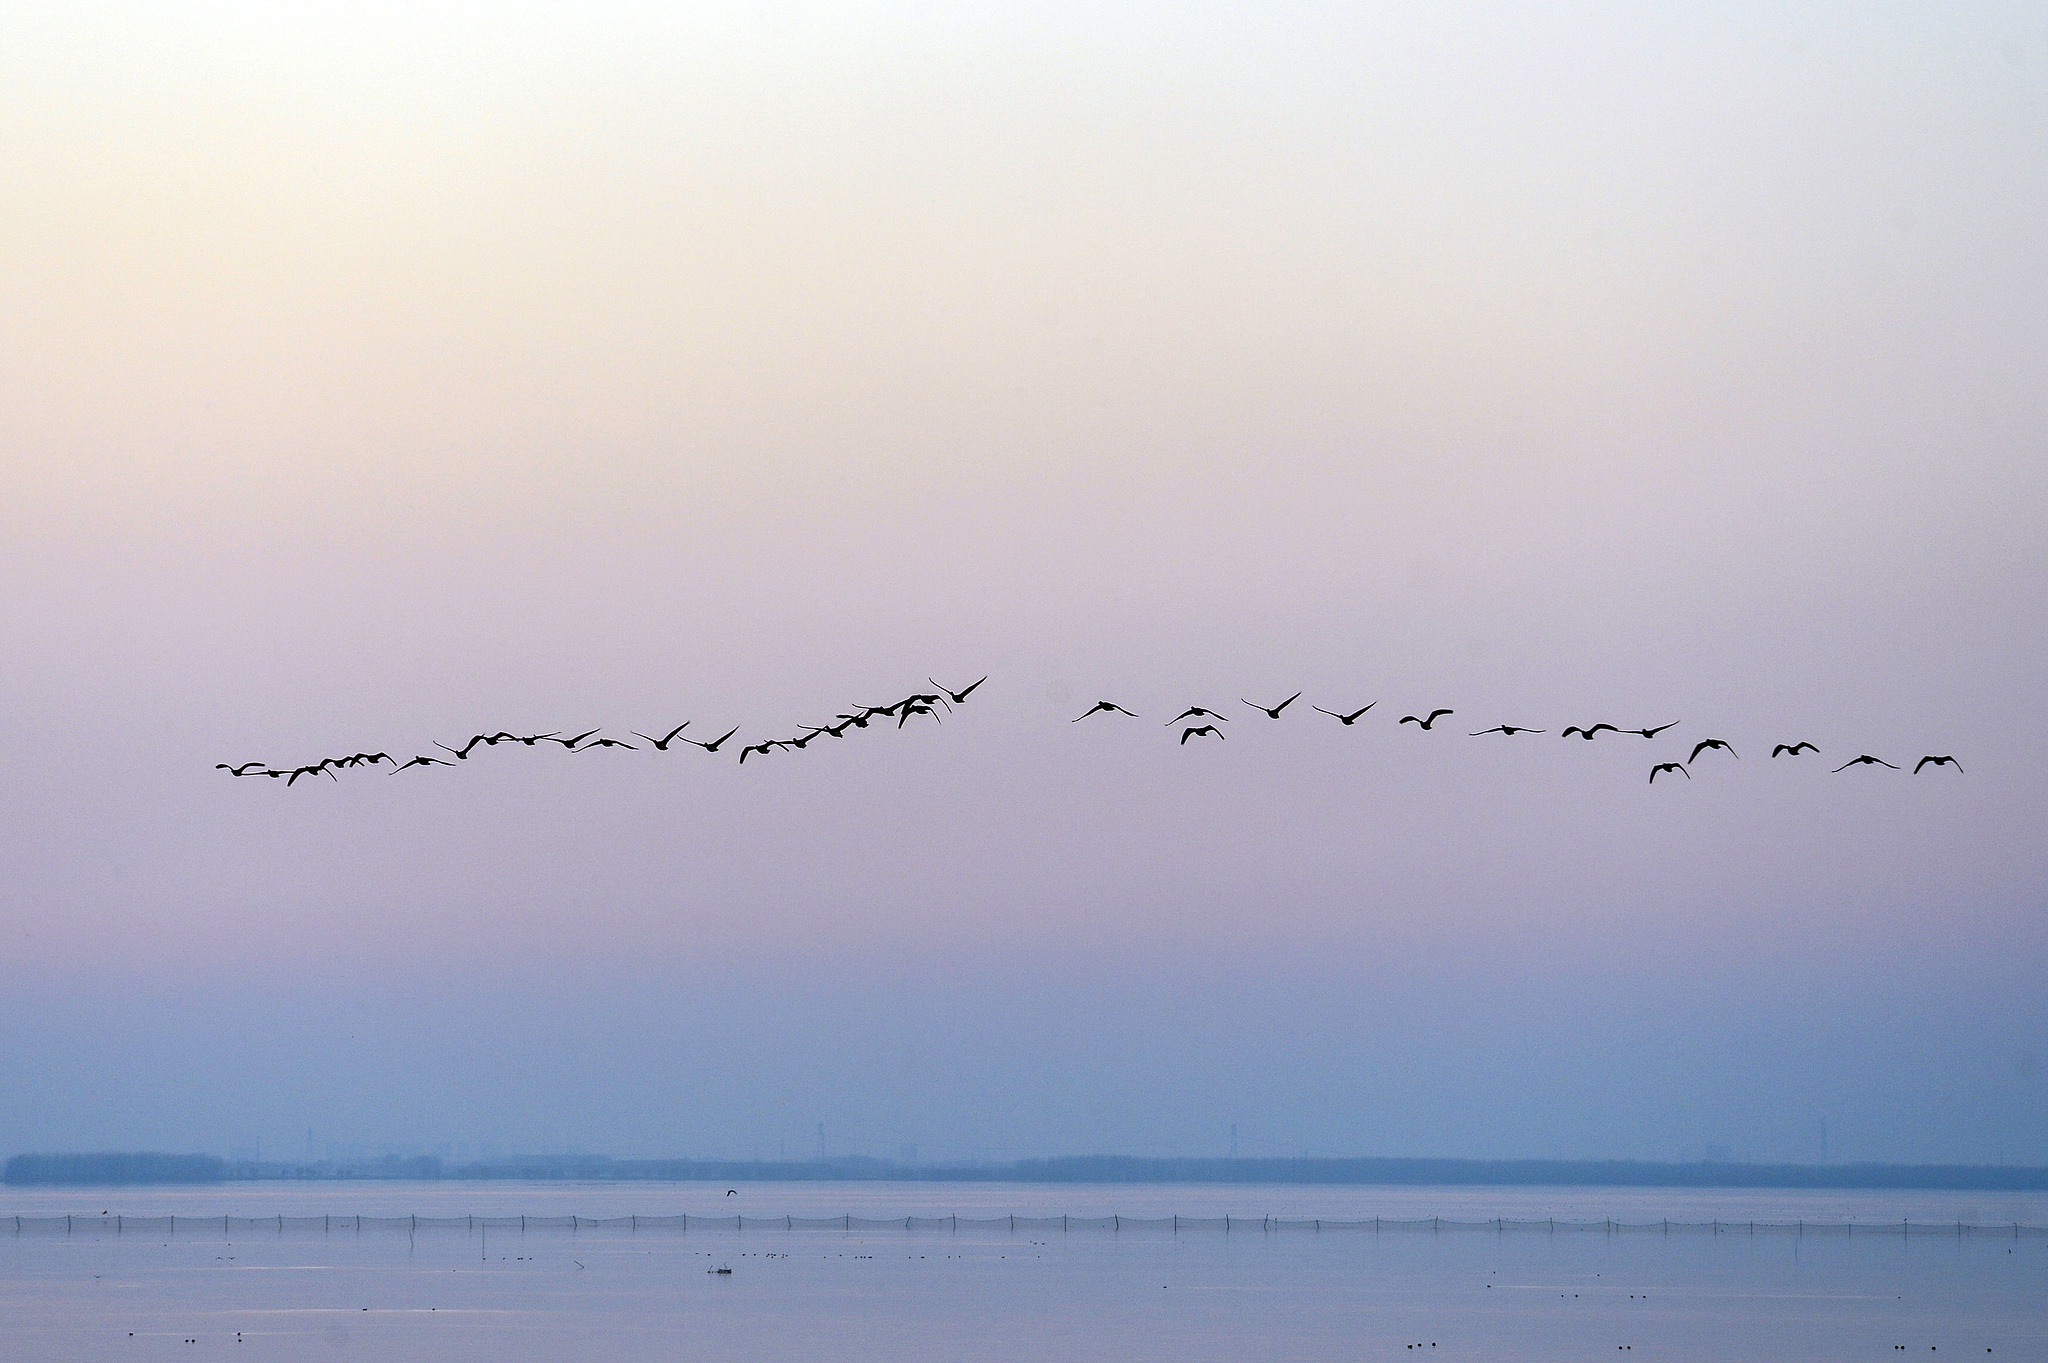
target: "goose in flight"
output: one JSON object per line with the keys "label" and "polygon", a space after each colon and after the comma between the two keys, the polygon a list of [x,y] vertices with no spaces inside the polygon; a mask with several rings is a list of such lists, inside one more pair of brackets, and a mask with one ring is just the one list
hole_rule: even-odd
{"label": "goose in flight", "polygon": [[1668,762],[1658,764],[1652,768],[1649,779],[1649,783],[1653,784],[1658,775],[1665,772],[1676,772],[1690,780],[1689,772],[1684,765],[1676,762]]}
{"label": "goose in flight", "polygon": [[968,697],[989,678],[985,676],[963,690],[956,692],[938,683],[933,679],[927,678],[934,686],[940,686],[941,691],[945,692],[951,702],[956,705],[964,704]]}
{"label": "goose in flight", "polygon": [[934,705],[914,700],[904,705],[898,717],[898,728],[903,727],[909,718],[918,715],[932,716],[936,721],[940,722]]}
{"label": "goose in flight", "polygon": [[1696,761],[1701,753],[1710,750],[1724,750],[1739,760],[1739,756],[1727,741],[1715,738],[1700,741],[1693,749],[1687,762]]}
{"label": "goose in flight", "polygon": [[682,731],[689,726],[690,721],[685,721],[669,732],[665,737],[659,739],[633,730],[635,736],[640,737],[652,745],[656,751],[668,751],[671,744]]}
{"label": "goose in flight", "polygon": [[1546,731],[1502,724],[1493,728],[1469,735],[1475,737],[1495,733],[1511,736],[1522,733],[1545,733]]}
{"label": "goose in flight", "polygon": [[1101,700],[1082,715],[1071,722],[1079,722],[1095,714],[1105,712],[1116,712],[1131,717],[1137,717],[1135,713],[1128,710],[1113,702],[1106,700]]}
{"label": "goose in flight", "polygon": [[453,753],[458,760],[466,760],[473,749],[480,743],[493,747],[498,741],[495,737],[477,733],[459,749],[453,748],[435,741],[435,745],[441,747],[446,751]]}
{"label": "goose in flight", "polygon": [[1591,741],[1600,731],[1621,732],[1616,726],[1602,722],[1589,727],[1569,726],[1562,732],[1561,736],[1567,738],[1577,735],[1586,741]]}
{"label": "goose in flight", "polygon": [[309,776],[315,774],[328,774],[331,780],[336,779],[331,771],[326,770],[326,761],[319,764],[308,766],[303,766],[292,770],[289,774],[288,787],[293,784],[302,776]]}
{"label": "goose in flight", "polygon": [[1676,725],[1681,722],[1676,721],[1654,727],[1625,730],[1617,730],[1617,732],[1625,732],[1639,735],[1647,739],[1653,739],[1660,733]]}
{"label": "goose in flight", "polygon": [[567,739],[555,737],[550,740],[560,744],[570,751],[577,751],[577,745],[599,733],[601,729],[593,729]]}
{"label": "goose in flight", "polygon": [[1796,757],[1803,752],[1812,752],[1817,754],[1819,750],[1815,744],[1805,741],[1792,744],[1779,743],[1772,748],[1771,757],[1774,759],[1781,755]]}
{"label": "goose in flight", "polygon": [[1913,773],[1917,774],[1924,767],[1929,765],[1944,766],[1954,766],[1959,773],[1964,772],[1959,763],[1953,756],[1945,755],[1940,756],[1928,755],[1922,757],[1913,769]]}
{"label": "goose in flight", "polygon": [[1191,706],[1168,722],[1164,727],[1170,727],[1190,718],[1200,718],[1228,722],[1228,717],[1203,707]]}
{"label": "goose in flight", "polygon": [[1226,737],[1213,723],[1204,725],[1185,728],[1180,740],[1180,745],[1184,746],[1191,737],[1213,736],[1220,740]]}
{"label": "goose in flight", "polygon": [[429,766],[434,765],[453,766],[454,764],[443,759],[434,758],[430,756],[416,756],[405,763],[398,765],[391,775],[396,775],[405,770],[415,766]]}
{"label": "goose in flight", "polygon": [[1266,714],[1272,720],[1279,720],[1284,710],[1298,699],[1302,692],[1298,692],[1278,704],[1270,707],[1251,702],[1247,699],[1243,703]]}
{"label": "goose in flight", "polygon": [[253,772],[259,773],[268,765],[260,760],[242,764],[238,767],[224,763],[216,764],[216,769],[228,771],[232,776],[240,777],[249,775]]}
{"label": "goose in flight", "polygon": [[596,739],[576,751],[587,752],[603,747],[611,747],[637,751],[637,746],[627,742],[606,737]]}
{"label": "goose in flight", "polygon": [[375,753],[358,752],[346,758],[336,760],[336,764],[349,767],[364,765],[376,766],[381,762],[396,762],[388,753],[381,752]]}
{"label": "goose in flight", "polygon": [[685,739],[683,741],[691,743],[703,749],[708,753],[716,753],[721,745],[738,731],[736,726],[719,737],[707,743],[699,740]]}
{"label": "goose in flight", "polygon": [[1312,709],[1338,719],[1344,725],[1348,727],[1356,723],[1359,718],[1378,703],[1375,701],[1349,714],[1343,714],[1325,709],[1319,706],[1312,705]]}
{"label": "goose in flight", "polygon": [[1895,771],[1899,769],[1895,765],[1868,754],[1863,754],[1835,769],[1837,773],[1845,770],[1849,767],[1859,765],[1883,765]]}
{"label": "goose in flight", "polygon": [[1437,719],[1454,714],[1453,710],[1446,708],[1433,709],[1426,718],[1409,715],[1401,718],[1398,724],[1417,724],[1423,731],[1430,731]]}
{"label": "goose in flight", "polygon": [[868,727],[872,712],[863,710],[860,714],[849,714],[841,713],[835,716],[849,726],[863,729]]}
{"label": "goose in flight", "polygon": [[761,743],[743,746],[739,754],[739,763],[743,765],[749,755],[754,753],[758,753],[764,756],[769,754],[775,745],[775,741],[766,741]]}

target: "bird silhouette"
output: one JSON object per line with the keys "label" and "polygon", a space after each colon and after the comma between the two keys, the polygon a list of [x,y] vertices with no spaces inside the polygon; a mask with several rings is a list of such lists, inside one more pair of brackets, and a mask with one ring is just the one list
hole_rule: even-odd
{"label": "bird silhouette", "polygon": [[417,756],[400,765],[390,774],[394,776],[407,769],[416,766],[427,766],[436,765],[453,766],[454,764],[443,759],[439,759],[428,756]]}
{"label": "bird silhouette", "polygon": [[1561,736],[1567,738],[1577,735],[1586,741],[1591,741],[1600,731],[1621,732],[1616,726],[1602,722],[1589,727],[1569,726],[1561,732]]}
{"label": "bird silhouette", "polygon": [[1899,770],[1895,765],[1873,756],[1864,753],[1835,769],[1837,773],[1845,770],[1849,767],[1859,765],[1882,765],[1894,770]]}
{"label": "bird silhouette", "polygon": [[523,736],[511,736],[511,740],[531,748],[540,741],[557,738],[558,731],[545,734],[539,734]]}
{"label": "bird silhouette", "polygon": [[1616,732],[1625,732],[1639,735],[1647,739],[1653,739],[1662,732],[1676,725],[1681,722],[1674,721],[1669,723],[1649,728],[1622,730]]}
{"label": "bird silhouette", "polygon": [[469,754],[478,744],[495,745],[496,740],[483,734],[476,734],[459,749],[453,748],[436,740],[435,745],[441,747],[446,751],[453,753],[458,760],[467,760]]}
{"label": "bird silhouette", "polygon": [[550,739],[571,751],[577,750],[577,745],[599,733],[600,729],[595,728],[567,739],[556,737]]}
{"label": "bird silhouette", "polygon": [[581,752],[589,752],[602,747],[611,747],[637,751],[637,746],[621,740],[608,738],[599,738],[577,750]]}
{"label": "bird silhouette", "polygon": [[1312,709],[1338,719],[1344,725],[1348,727],[1356,723],[1361,716],[1375,706],[1378,702],[1373,702],[1349,714],[1343,714],[1325,709],[1319,706],[1312,705]]}
{"label": "bird silhouette", "polygon": [[1739,756],[1727,741],[1719,739],[1707,739],[1696,744],[1687,762],[1696,761],[1701,753],[1710,750],[1724,750],[1739,760]]}
{"label": "bird silhouette", "polygon": [[707,743],[699,740],[685,739],[683,741],[691,743],[703,749],[708,753],[716,753],[721,745],[737,732],[737,725],[719,737]]}
{"label": "bird silhouette", "polygon": [[861,706],[868,716],[881,715],[893,717],[900,706],[908,703],[907,700],[886,706]]}
{"label": "bird silhouette", "polygon": [[1771,753],[1773,759],[1781,755],[1797,757],[1803,752],[1812,752],[1817,754],[1819,750],[1816,745],[1806,741],[1801,741],[1793,744],[1780,743],[1774,746]]}
{"label": "bird silhouette", "polygon": [[1917,774],[1924,767],[1928,765],[1945,766],[1954,766],[1959,773],[1963,772],[1959,762],[1952,756],[1944,755],[1940,756],[1928,755],[1922,757],[1913,769],[1913,773]]}
{"label": "bird silhouette", "polygon": [[1282,712],[1298,698],[1302,692],[1298,692],[1281,702],[1276,706],[1267,706],[1245,700],[1244,703],[1264,713],[1272,720],[1280,719]]}
{"label": "bird silhouette", "polygon": [[839,714],[835,717],[844,721],[849,725],[856,728],[867,728],[870,722],[871,712],[864,710],[858,714]]}
{"label": "bird silhouette", "polygon": [[904,705],[898,716],[898,728],[903,727],[909,718],[915,715],[927,715],[938,719],[937,712],[934,706],[920,701],[914,701]]}
{"label": "bird silhouette", "polygon": [[1184,746],[1191,737],[1213,736],[1221,740],[1227,737],[1213,723],[1204,725],[1185,728],[1180,740],[1180,745]]}
{"label": "bird silhouette", "polygon": [[1075,718],[1074,722],[1078,722],[1095,714],[1103,712],[1116,712],[1131,717],[1137,717],[1135,713],[1128,710],[1113,702],[1107,700],[1103,700],[1098,702],[1081,716]]}
{"label": "bird silhouette", "polygon": [[690,721],[685,721],[669,732],[664,738],[659,739],[633,730],[635,736],[642,738],[653,746],[655,750],[667,752],[671,744],[684,728],[688,727]]}
{"label": "bird silhouette", "polygon": [[963,690],[954,692],[949,688],[937,683],[935,679],[928,678],[934,686],[938,686],[945,692],[953,704],[957,705],[964,704],[967,698],[981,685],[989,678],[985,676]]}
{"label": "bird silhouette", "polygon": [[1227,722],[1228,717],[1203,707],[1191,706],[1168,722],[1164,727],[1171,727],[1188,718],[1204,718]]}
{"label": "bird silhouette", "polygon": [[1504,735],[1511,736],[1522,733],[1545,733],[1546,731],[1502,724],[1493,728],[1468,735],[1475,737],[1493,733],[1500,733]]}
{"label": "bird silhouette", "polygon": [[358,752],[345,759],[341,759],[341,764],[350,767],[365,765],[375,766],[382,762],[392,762],[395,766],[395,760],[387,753],[382,752],[374,753],[368,753]]}
{"label": "bird silhouette", "polygon": [[288,787],[294,784],[302,776],[308,776],[316,774],[328,774],[331,780],[336,779],[331,771],[327,771],[325,761],[320,764],[300,767],[292,770],[287,781]]}
{"label": "bird silhouette", "polygon": [[1653,784],[1657,776],[1661,773],[1674,771],[1691,779],[1685,765],[1675,762],[1667,762],[1658,764],[1652,768],[1649,779],[1649,783]]}
{"label": "bird silhouette", "polygon": [[743,746],[739,754],[739,763],[743,765],[749,755],[754,753],[758,753],[764,756],[769,754],[775,745],[773,740],[756,744]]}
{"label": "bird silhouette", "polygon": [[1446,708],[1440,708],[1433,711],[1425,718],[1409,715],[1401,718],[1398,724],[1417,724],[1422,730],[1427,731],[1431,730],[1435,721],[1440,718],[1454,714],[1453,710]]}
{"label": "bird silhouette", "polygon": [[253,761],[242,764],[238,767],[224,763],[216,764],[216,769],[228,771],[232,776],[241,777],[256,772],[260,774],[260,769],[265,768],[267,764],[261,761]]}

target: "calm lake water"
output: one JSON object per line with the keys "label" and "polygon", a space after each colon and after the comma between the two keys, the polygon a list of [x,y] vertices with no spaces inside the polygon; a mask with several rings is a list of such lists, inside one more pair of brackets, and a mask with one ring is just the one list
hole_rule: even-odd
{"label": "calm lake water", "polygon": [[763,1230],[323,1233],[9,1234],[0,1226],[0,1353],[32,1359],[184,1358],[597,1359],[775,1358],[1406,1359],[1873,1359],[1932,1354],[2048,1360],[2048,1237],[1511,1232],[1261,1233],[1258,1218],[1408,1218],[1861,1223],[2048,1222],[2042,1197],[1921,1192],[821,1183],[714,1185],[400,1182],[0,1192],[0,1215],[153,1216],[730,1216],[1234,1216],[1252,1220],[1237,1233]]}

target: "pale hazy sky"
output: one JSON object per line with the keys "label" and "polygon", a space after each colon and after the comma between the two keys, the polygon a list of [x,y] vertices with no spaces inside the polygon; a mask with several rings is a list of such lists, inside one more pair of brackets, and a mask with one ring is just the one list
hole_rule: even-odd
{"label": "pale hazy sky", "polygon": [[[0,934],[0,1148],[348,1143],[735,1154],[833,1148],[937,1155],[1136,1151],[1273,1153],[1815,1156],[1824,1119],[1835,1158],[2048,1159],[2048,571],[2048,19],[2038,5],[841,6],[0,6]],[[283,785],[225,778],[212,763],[427,746],[502,726],[787,733],[844,705],[993,676],[944,727],[863,736],[762,762],[496,750],[458,770]],[[1740,749],[1689,784],[1645,786],[1650,761],[1709,735]],[[1190,703],[1229,709],[1230,742],[1181,749],[1161,721]],[[1900,763],[1952,751],[1968,774],[1826,770],[1866,750]],[[1656,742],[1554,736],[1591,721],[1684,724]],[[1436,704],[1458,709],[1449,734],[1392,723]],[[1068,724],[1104,695],[1146,718]],[[1280,725],[1239,704],[1308,691]],[[1381,702],[1352,730],[1303,709]],[[1803,737],[1828,760],[1772,763],[1770,745]],[[1552,729],[1544,738],[1465,738],[1501,721]]]}

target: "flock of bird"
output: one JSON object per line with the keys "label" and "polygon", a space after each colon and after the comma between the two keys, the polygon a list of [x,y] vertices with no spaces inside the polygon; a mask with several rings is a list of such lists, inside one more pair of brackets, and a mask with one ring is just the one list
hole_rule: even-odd
{"label": "flock of bird", "polygon": [[[1204,706],[1189,706],[1165,724],[1166,728],[1182,727],[1178,743],[1184,747],[1191,739],[1227,740],[1221,726],[1230,716]],[[1696,742],[1686,760],[1659,762],[1651,768],[1648,780],[1653,785],[1658,776],[1673,774],[1692,780],[1691,767],[1704,753],[1722,752],[1739,761],[1734,745],[1722,738],[1706,738]],[[1636,735],[1649,741],[1680,724],[1680,720],[1653,726],[1632,729],[1605,722],[1567,726],[1561,732],[1561,738],[1592,741],[1601,734]],[[1439,721],[1455,715],[1455,710],[1441,706],[1421,715],[1402,715],[1397,725],[1414,725],[1422,732],[1432,732]],[[1350,711],[1332,710],[1312,704],[1310,708],[1350,728],[1378,705],[1377,700]],[[1241,697],[1242,704],[1276,722],[1305,693],[1299,692],[1272,706]],[[1135,719],[1141,716],[1114,701],[1100,700],[1070,722],[1078,723],[1097,715],[1112,714]],[[1474,738],[1498,734],[1507,737],[1548,734],[1549,730],[1503,723],[1468,734]],[[1770,755],[1772,759],[1821,753],[1810,740],[1775,744]],[[1833,769],[1837,774],[1851,767],[1876,765],[1900,771],[1899,766],[1866,752]],[[1928,766],[1963,768],[1953,755],[1923,755],[1911,770],[1915,775]]]}
{"label": "flock of bird", "polygon": [[[560,731],[522,736],[506,731],[474,734],[459,747],[434,742],[448,757],[420,754],[403,761],[386,752],[361,752],[297,766],[275,767],[261,761],[215,765],[232,776],[284,779],[288,788],[299,779],[325,775],[334,780],[336,771],[389,764],[393,776],[415,767],[452,767],[468,759],[477,748],[509,743],[529,748],[553,743],[572,753],[587,753],[607,748],[640,751],[639,744],[604,736],[599,728],[564,738]],[[918,716],[939,720],[939,710],[961,705],[989,679],[985,677],[956,692],[935,682],[936,692],[914,694],[887,705],[857,705],[825,725],[805,726],[798,736],[745,744],[737,750],[738,763],[780,751],[801,751],[820,736],[843,740],[850,730],[867,729],[878,719],[894,718],[897,730]],[[653,751],[669,753],[675,744],[684,742],[715,756],[739,731],[736,725],[714,739],[700,740],[681,736],[692,722],[685,720],[661,737],[630,731]]]}
{"label": "flock of bird", "polygon": [[[458,747],[435,743],[448,757],[420,754],[402,761],[388,752],[361,752],[302,765],[277,767],[260,761],[215,764],[232,776],[284,779],[288,788],[300,779],[324,775],[333,780],[341,770],[389,765],[393,776],[416,767],[455,767],[481,746],[555,744],[574,754],[610,748],[640,751],[640,745],[593,729],[565,738],[560,731],[522,735],[506,731],[475,734]],[[820,737],[844,739],[850,730],[867,729],[878,720],[894,719],[899,731],[914,717],[941,721],[941,711],[963,705],[988,680],[986,676],[958,691],[932,681],[935,691],[914,693],[888,705],[855,705],[826,725],[805,725],[797,736],[743,744],[737,750],[738,763],[782,751],[802,751]],[[1180,747],[1195,739],[1225,741],[1230,714],[1193,704],[1166,722],[1166,729],[1180,728]],[[1651,767],[1648,780],[1652,786],[1661,775],[1693,779],[1692,768],[1706,753],[1722,754],[1739,761],[1735,747],[1726,739],[1711,737],[1697,740],[1684,760],[1660,761]],[[685,720],[662,736],[630,731],[653,751],[667,753],[679,742],[715,755],[740,732],[736,725],[714,739],[702,740],[682,736],[691,723]],[[1564,727],[1561,738],[1592,742],[1604,733],[1654,740],[1681,722],[1630,729],[1606,722]],[[1434,732],[1439,722],[1457,714],[1452,708],[1438,707],[1421,714],[1402,715],[1397,726],[1415,725],[1420,732]],[[1468,737],[1544,735],[1550,730],[1503,722],[1471,733]],[[1771,759],[1819,756],[1821,749],[1810,741],[1778,742],[1770,752]],[[1102,714],[1139,719],[1140,715],[1112,700],[1100,700],[1071,721],[1076,724]],[[1305,693],[1299,692],[1272,706],[1243,698],[1243,705],[1276,723]],[[1379,704],[1375,701],[1348,711],[1309,707],[1348,728],[1357,724]],[[1858,766],[1880,766],[1899,772],[1900,766],[1865,752],[1833,769],[1836,774]],[[1913,775],[1930,766],[1962,768],[1955,756],[1927,754],[1912,766]]]}

